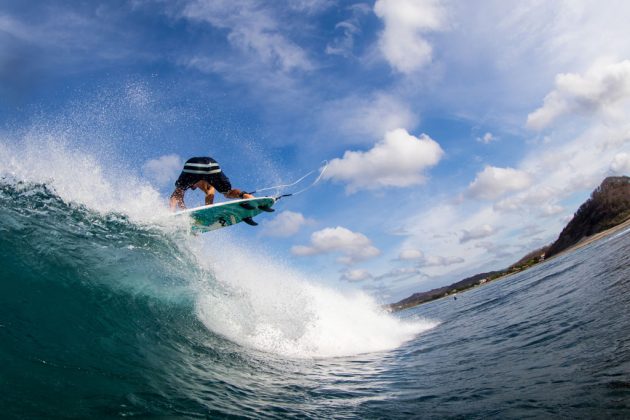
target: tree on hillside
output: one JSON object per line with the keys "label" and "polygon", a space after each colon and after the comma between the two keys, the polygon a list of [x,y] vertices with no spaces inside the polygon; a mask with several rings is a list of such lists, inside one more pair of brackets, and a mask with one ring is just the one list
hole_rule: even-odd
{"label": "tree on hillside", "polygon": [[630,177],[625,176],[621,177],[607,177],[599,187],[594,190],[590,197],[577,211],[572,219],[563,230],[556,241],[551,246],[546,255],[550,256],[558,253],[575,244],[585,237],[601,232],[627,220],[630,216]]}

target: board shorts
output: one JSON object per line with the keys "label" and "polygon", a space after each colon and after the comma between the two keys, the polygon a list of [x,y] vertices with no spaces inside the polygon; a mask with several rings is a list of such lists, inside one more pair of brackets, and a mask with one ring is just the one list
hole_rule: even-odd
{"label": "board shorts", "polygon": [[225,194],[232,189],[231,184],[228,178],[222,171],[218,163],[213,159],[209,157],[194,157],[185,162],[184,167],[175,184],[176,188],[189,189],[196,189],[194,184],[201,180],[206,181],[221,193]]}

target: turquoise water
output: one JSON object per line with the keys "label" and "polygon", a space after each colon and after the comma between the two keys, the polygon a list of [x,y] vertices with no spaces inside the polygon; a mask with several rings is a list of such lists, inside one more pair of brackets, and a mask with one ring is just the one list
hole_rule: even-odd
{"label": "turquoise water", "polygon": [[630,234],[625,232],[547,262],[525,272],[459,295],[457,300],[443,299],[392,316],[382,311],[365,295],[346,295],[317,285],[278,262],[257,260],[249,251],[217,235],[210,245],[204,237],[189,237],[186,227],[135,219],[132,212],[120,213],[76,203],[60,187],[5,179],[0,185],[0,403],[3,418],[106,418],[123,416],[193,418],[249,417],[258,418],[461,418],[630,417]]}

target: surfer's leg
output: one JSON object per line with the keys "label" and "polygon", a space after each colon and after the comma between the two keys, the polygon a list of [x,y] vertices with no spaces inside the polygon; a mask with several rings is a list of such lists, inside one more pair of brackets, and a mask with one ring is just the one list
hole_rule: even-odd
{"label": "surfer's leg", "polygon": [[205,205],[209,205],[213,204],[214,200],[215,192],[215,188],[205,180],[200,180],[194,185],[197,187],[201,189],[206,194],[205,201]]}
{"label": "surfer's leg", "polygon": [[205,203],[206,205],[210,205],[214,203],[215,189],[212,187],[210,187],[210,190],[206,192]]}
{"label": "surfer's leg", "polygon": [[184,198],[184,189],[177,187],[172,194],[169,200],[169,205],[172,210],[174,210],[179,207],[181,209],[185,209]]}

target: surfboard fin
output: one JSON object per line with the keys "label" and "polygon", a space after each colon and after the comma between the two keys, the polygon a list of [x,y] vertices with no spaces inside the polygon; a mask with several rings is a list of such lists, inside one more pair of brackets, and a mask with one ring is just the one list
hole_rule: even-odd
{"label": "surfboard fin", "polygon": [[258,210],[259,209],[265,212],[273,212],[276,210],[268,206],[258,206]]}
{"label": "surfboard fin", "polygon": [[243,208],[247,210],[254,210],[255,208],[255,207],[248,203],[240,203],[239,205]]}
{"label": "surfboard fin", "polygon": [[259,224],[253,220],[252,217],[246,217],[242,219],[242,221],[251,226],[256,226]]}

